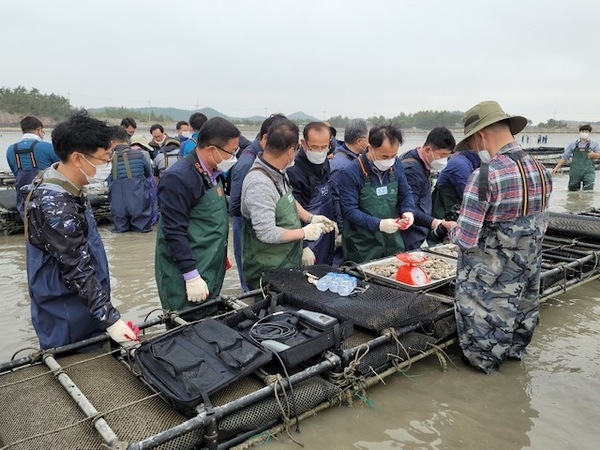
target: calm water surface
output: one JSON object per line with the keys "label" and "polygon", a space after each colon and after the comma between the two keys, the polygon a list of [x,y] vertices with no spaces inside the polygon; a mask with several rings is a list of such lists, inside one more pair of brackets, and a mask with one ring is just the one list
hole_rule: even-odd
{"label": "calm water surface", "polygon": [[[450,364],[446,372],[441,371],[436,358],[427,358],[415,364],[407,374],[388,377],[384,383],[368,390],[370,405],[357,403],[352,407],[343,406],[329,409],[301,423],[301,433],[293,436],[310,449],[358,449],[363,450],[410,449],[596,449],[599,435],[600,407],[600,281],[596,280],[584,286],[554,297],[541,306],[541,320],[525,360],[521,362],[510,361],[502,365],[501,370],[488,376],[462,366],[456,347],[447,350],[456,367]],[[153,310],[160,306],[153,276],[155,231],[147,234],[113,234],[108,227],[102,227],[101,231],[110,264],[113,300],[126,320],[141,321]],[[7,361],[16,350],[26,347],[37,347],[37,341],[31,324],[25,267],[23,236],[0,236],[0,303],[3,313],[0,317],[0,361]],[[593,206],[600,209],[600,193],[568,193],[566,189],[567,174],[555,176],[555,191],[551,200],[551,209],[558,212],[582,210]],[[277,439],[272,438],[265,447],[269,449],[295,449],[300,448],[283,435]],[[228,271],[223,292],[233,294],[240,291],[236,271]],[[549,135],[548,146],[565,145],[575,139],[576,135]],[[422,143],[424,135],[408,135],[403,151]],[[0,153],[20,135],[3,133],[0,139]],[[1,153],[0,170],[7,165]]]}

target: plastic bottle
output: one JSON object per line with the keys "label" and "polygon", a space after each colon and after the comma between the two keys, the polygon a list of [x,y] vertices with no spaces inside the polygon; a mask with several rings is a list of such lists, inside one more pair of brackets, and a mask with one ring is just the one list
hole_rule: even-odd
{"label": "plastic bottle", "polygon": [[335,276],[336,274],[333,272],[329,272],[318,280],[316,286],[318,290],[324,292],[330,289],[332,280]]}
{"label": "plastic bottle", "polygon": [[339,291],[338,293],[342,296],[347,296],[351,294],[354,290],[357,285],[357,281],[356,278],[347,274],[343,274],[342,277],[342,281],[343,280],[340,286]]}
{"label": "plastic bottle", "polygon": [[338,293],[339,292],[340,284],[341,279],[339,275],[335,273],[332,273],[332,275],[330,283],[329,290],[334,293]]}

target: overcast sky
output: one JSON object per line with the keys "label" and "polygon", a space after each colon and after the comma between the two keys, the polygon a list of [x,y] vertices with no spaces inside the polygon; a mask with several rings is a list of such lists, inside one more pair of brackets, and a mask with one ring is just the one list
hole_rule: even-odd
{"label": "overcast sky", "polygon": [[95,1],[41,0],[18,1],[3,1],[0,31],[1,86],[13,88],[20,85],[68,97],[76,107],[123,106],[128,107],[167,106],[189,109],[212,107],[227,115],[244,117],[257,114],[303,111],[319,118],[341,115],[352,117],[388,116],[425,110],[466,110],[481,100],[498,100],[508,113],[524,115],[536,123],[552,118],[581,121],[600,121],[600,75],[598,54],[600,1],[557,0],[301,0],[107,0]]}

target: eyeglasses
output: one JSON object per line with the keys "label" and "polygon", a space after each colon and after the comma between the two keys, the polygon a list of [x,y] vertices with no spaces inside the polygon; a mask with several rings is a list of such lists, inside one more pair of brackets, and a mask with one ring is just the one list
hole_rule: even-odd
{"label": "eyeglasses", "polygon": [[87,159],[87,157],[88,157],[101,161],[105,164],[111,161],[112,160],[113,152],[112,152],[108,154],[108,160],[89,154],[85,154],[81,153],[83,157]]}
{"label": "eyeglasses", "polygon": [[233,152],[227,150],[215,144],[210,144],[207,146],[213,146],[226,153],[232,156],[233,156],[239,151],[240,147],[236,147]]}

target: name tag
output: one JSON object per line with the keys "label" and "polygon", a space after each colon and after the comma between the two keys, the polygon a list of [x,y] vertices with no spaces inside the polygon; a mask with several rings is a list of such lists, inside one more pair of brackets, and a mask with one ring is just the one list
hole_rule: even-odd
{"label": "name tag", "polygon": [[388,191],[388,190],[387,186],[381,186],[376,189],[376,195],[379,196],[387,195]]}

